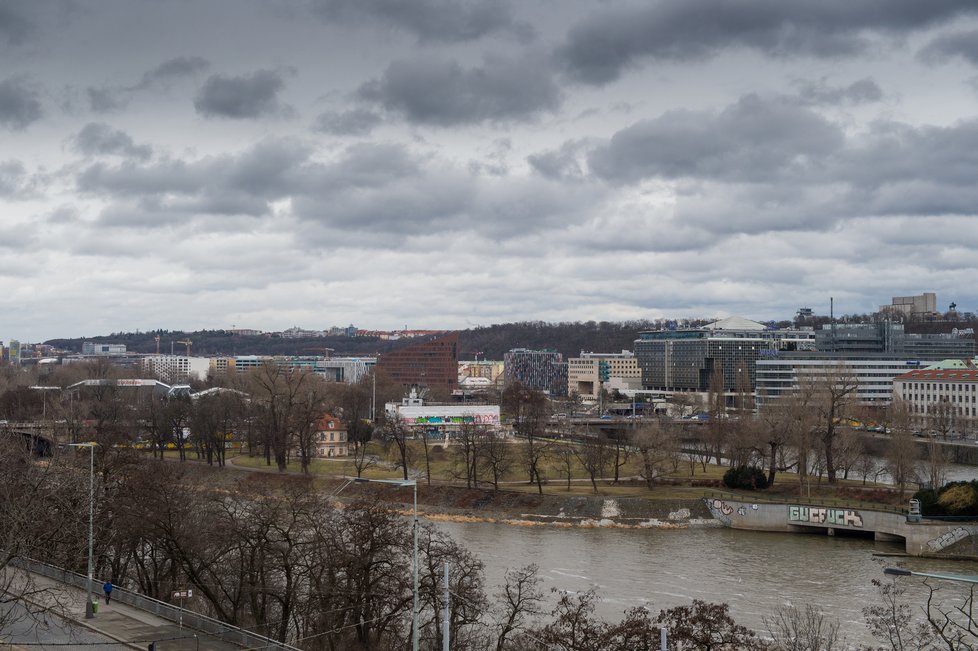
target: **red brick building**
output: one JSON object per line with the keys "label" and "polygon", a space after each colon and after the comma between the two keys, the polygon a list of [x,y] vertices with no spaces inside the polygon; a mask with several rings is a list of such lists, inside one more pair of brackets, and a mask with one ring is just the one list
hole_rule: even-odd
{"label": "red brick building", "polygon": [[452,333],[395,351],[381,354],[377,362],[378,369],[387,374],[393,382],[406,387],[414,385],[427,387],[434,390],[450,392],[456,389],[458,384],[458,333]]}

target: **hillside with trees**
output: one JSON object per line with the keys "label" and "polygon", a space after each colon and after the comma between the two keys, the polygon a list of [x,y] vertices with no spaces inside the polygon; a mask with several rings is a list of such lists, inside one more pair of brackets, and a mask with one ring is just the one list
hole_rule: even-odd
{"label": "hillside with trees", "polygon": [[[141,332],[122,332],[90,337],[52,339],[43,343],[80,354],[83,342],[124,344],[128,352],[151,354],[157,351],[156,335],[160,337],[159,349],[162,354],[186,354],[186,345],[179,342],[188,340],[192,342],[192,354],[201,356],[262,355],[324,355],[328,352],[335,356],[374,355],[403,348],[430,338],[407,338],[387,340],[376,337],[327,336],[323,337],[288,338],[273,333],[250,336],[237,334],[226,330],[176,331],[160,329]],[[614,352],[633,349],[638,333],[644,330],[692,327],[704,324],[709,320],[643,320],[622,322],[595,321],[550,323],[540,321],[499,324],[459,331],[459,359],[501,359],[504,353],[512,348],[555,349],[567,357],[577,357],[581,351]]]}

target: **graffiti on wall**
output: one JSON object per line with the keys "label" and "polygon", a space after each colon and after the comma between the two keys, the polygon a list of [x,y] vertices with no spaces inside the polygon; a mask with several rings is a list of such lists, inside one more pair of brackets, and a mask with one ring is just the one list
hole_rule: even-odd
{"label": "graffiti on wall", "polygon": [[861,528],[864,526],[862,517],[858,511],[853,510],[818,507],[788,506],[788,521],[794,523],[816,524],[855,527]]}
{"label": "graffiti on wall", "polygon": [[729,516],[733,513],[734,508],[722,500],[706,498],[705,501],[713,516],[722,523],[727,526],[731,526],[731,520]]}
{"label": "graffiti on wall", "polygon": [[710,505],[711,509],[718,511],[724,515],[730,515],[734,510],[732,506],[728,505],[724,501],[717,499],[713,499]]}
{"label": "graffiti on wall", "polygon": [[939,551],[952,545],[972,535],[972,531],[963,527],[960,527],[948,532],[937,538],[928,541],[927,546],[933,551]]}

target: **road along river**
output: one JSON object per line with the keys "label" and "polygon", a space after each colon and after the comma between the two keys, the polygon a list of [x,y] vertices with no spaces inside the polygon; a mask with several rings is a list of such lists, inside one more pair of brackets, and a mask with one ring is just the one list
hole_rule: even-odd
{"label": "road along river", "polygon": [[[900,553],[904,545],[840,536],[768,533],[718,529],[656,529],[566,528],[479,523],[436,522],[438,526],[483,560],[490,593],[502,584],[506,570],[535,562],[540,567],[545,592],[555,588],[580,593],[594,588],[600,598],[597,615],[609,620],[620,619],[625,609],[646,605],[655,615],[661,609],[689,603],[694,599],[728,603],[735,621],[763,632],[763,619],[781,606],[814,604],[841,622],[849,643],[872,644],[864,622],[862,607],[879,602],[871,579],[883,578],[880,561],[872,552]],[[900,562],[912,570],[978,574],[978,563],[945,561],[917,558],[886,559],[886,566]],[[923,604],[927,592],[918,578],[900,578],[908,586],[907,599],[913,605]],[[947,584],[942,592],[947,600],[960,605],[967,590],[960,584]]]}

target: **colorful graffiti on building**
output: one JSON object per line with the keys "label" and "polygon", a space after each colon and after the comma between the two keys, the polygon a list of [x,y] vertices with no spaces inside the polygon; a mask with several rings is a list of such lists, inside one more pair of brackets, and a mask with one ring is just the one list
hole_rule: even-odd
{"label": "colorful graffiti on building", "polygon": [[851,510],[820,507],[788,506],[788,522],[798,523],[856,527],[860,528],[864,526],[862,517],[857,511]]}
{"label": "colorful graffiti on building", "polygon": [[419,416],[411,418],[403,418],[402,422],[413,425],[428,424],[450,424],[454,425],[469,424],[480,424],[499,425],[499,418],[491,415],[474,414],[476,415],[450,416],[446,415],[438,416]]}

